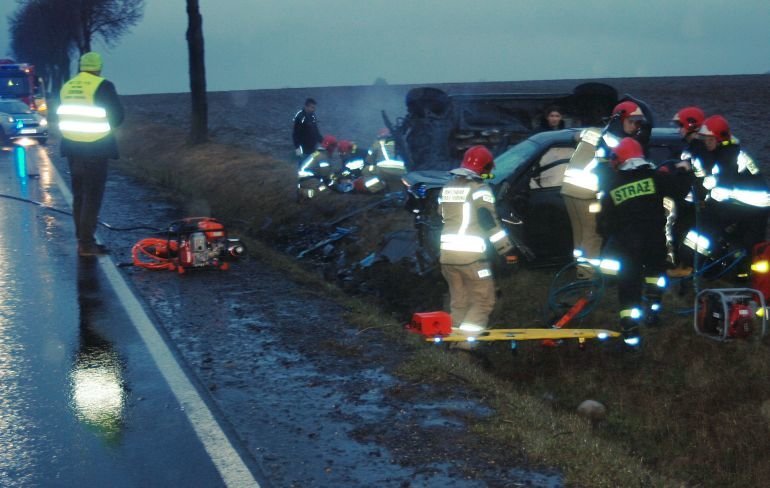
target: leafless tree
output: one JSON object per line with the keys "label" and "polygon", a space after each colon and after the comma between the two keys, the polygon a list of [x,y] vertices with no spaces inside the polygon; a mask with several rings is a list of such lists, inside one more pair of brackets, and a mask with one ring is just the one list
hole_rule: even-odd
{"label": "leafless tree", "polygon": [[18,9],[8,18],[12,52],[17,61],[33,63],[37,68],[39,74],[47,82],[47,90],[57,92],[69,75],[70,61],[73,49],[71,23],[67,20],[72,14],[66,3],[59,0],[21,0]]}
{"label": "leafless tree", "polygon": [[91,50],[91,43],[98,38],[106,45],[114,45],[120,37],[141,20],[144,7],[144,0],[17,0],[18,8],[9,18],[11,44],[14,55],[19,62],[30,62],[39,67],[39,71],[48,81],[52,93],[58,93],[58,89],[69,76],[71,59]]}
{"label": "leafless tree", "polygon": [[190,140],[191,144],[199,144],[204,142],[208,139],[206,79],[204,57],[204,40],[202,28],[202,17],[200,13],[198,0],[187,0],[188,29],[186,35],[188,44],[189,60],[189,71],[191,92],[192,114]]}
{"label": "leafless tree", "polygon": [[76,24],[75,41],[80,54],[92,51],[91,46],[94,39],[99,38],[108,46],[115,44],[119,38],[142,19],[144,6],[144,0],[63,0],[77,15]]}

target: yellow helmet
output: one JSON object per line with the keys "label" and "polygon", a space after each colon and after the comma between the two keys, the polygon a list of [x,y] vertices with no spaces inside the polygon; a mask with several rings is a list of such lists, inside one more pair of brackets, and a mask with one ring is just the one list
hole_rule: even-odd
{"label": "yellow helmet", "polygon": [[80,71],[96,72],[102,70],[103,64],[102,59],[100,54],[96,52],[89,52],[82,55],[80,59]]}

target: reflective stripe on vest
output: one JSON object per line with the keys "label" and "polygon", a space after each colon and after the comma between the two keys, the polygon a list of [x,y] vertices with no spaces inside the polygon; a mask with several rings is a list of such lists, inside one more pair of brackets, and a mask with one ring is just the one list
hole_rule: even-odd
{"label": "reflective stripe on vest", "polygon": [[80,142],[95,142],[109,135],[111,128],[107,116],[106,109],[95,105],[94,96],[98,88],[105,79],[89,73],[81,72],[65,84],[61,91],[61,104],[57,110],[57,114],[59,118],[59,128],[63,137],[69,140]]}
{"label": "reflective stripe on vest", "polygon": [[440,250],[476,253],[481,254],[486,250],[486,245],[485,240],[481,237],[473,235],[455,234],[441,234]]}

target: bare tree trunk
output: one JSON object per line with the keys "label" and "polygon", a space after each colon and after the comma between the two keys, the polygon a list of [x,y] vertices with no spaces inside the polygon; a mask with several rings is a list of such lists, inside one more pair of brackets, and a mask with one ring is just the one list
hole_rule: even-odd
{"label": "bare tree trunk", "polygon": [[194,144],[204,143],[208,138],[207,117],[207,101],[204,56],[204,41],[202,29],[202,18],[199,11],[199,0],[187,0],[188,27],[187,36],[189,59],[189,70],[192,108],[190,141]]}

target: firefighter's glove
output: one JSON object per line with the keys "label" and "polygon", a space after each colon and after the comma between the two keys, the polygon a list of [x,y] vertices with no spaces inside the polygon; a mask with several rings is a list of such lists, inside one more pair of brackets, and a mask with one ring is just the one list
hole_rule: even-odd
{"label": "firefighter's glove", "polygon": [[295,155],[298,156],[298,157],[303,155],[303,152],[302,147],[297,147],[295,150]]}

